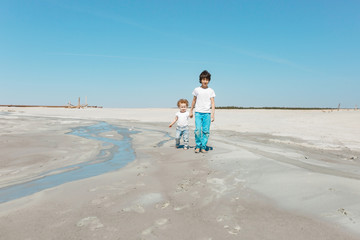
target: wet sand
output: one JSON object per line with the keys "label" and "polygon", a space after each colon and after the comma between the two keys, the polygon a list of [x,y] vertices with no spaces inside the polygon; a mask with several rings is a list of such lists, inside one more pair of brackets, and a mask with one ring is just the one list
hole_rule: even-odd
{"label": "wet sand", "polygon": [[[135,160],[118,170],[92,177],[66,183],[20,198],[0,204],[0,239],[360,239],[360,183],[360,111],[333,111],[235,110],[217,110],[216,119],[212,126],[209,144],[211,150],[205,154],[195,154],[192,147],[189,151],[174,148],[175,129],[167,128],[177,109],[53,109],[31,108],[0,108],[0,140],[1,144],[0,187],[11,186],[39,178],[42,173],[83,162],[96,160],[101,150],[110,147],[97,140],[88,139],[68,134],[75,127],[96,125],[100,120],[117,127],[125,127],[139,132],[131,135]],[[120,139],[116,132],[110,131],[101,135],[109,138]],[[190,146],[194,146],[193,134],[190,135]]]}

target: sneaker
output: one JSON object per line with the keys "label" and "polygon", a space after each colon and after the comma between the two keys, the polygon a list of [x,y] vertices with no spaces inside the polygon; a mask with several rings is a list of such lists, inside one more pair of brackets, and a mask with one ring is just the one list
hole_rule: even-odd
{"label": "sneaker", "polygon": [[202,154],[203,153],[207,153],[207,152],[205,149],[201,149]]}
{"label": "sneaker", "polygon": [[184,146],[184,150],[188,150],[190,148],[188,146]]}
{"label": "sneaker", "polygon": [[195,153],[199,153],[200,151],[200,149],[199,148],[195,148]]}

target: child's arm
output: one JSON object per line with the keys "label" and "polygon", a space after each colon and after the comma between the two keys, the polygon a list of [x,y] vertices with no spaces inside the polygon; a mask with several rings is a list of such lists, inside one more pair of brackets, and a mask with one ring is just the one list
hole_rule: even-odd
{"label": "child's arm", "polygon": [[170,128],[175,124],[178,119],[178,116],[176,116],[174,121],[169,125],[169,129]]}
{"label": "child's arm", "polygon": [[198,97],[194,96],[193,99],[191,106],[190,113],[189,112],[189,117],[192,118],[193,116],[193,110],[195,106],[197,98]]}
{"label": "child's arm", "polygon": [[214,117],[215,113],[215,101],[213,96],[211,99],[211,122],[214,122],[215,118],[215,115]]}

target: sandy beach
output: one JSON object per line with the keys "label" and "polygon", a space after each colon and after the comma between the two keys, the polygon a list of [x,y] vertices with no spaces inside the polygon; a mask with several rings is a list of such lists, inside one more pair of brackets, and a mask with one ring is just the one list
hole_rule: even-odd
{"label": "sandy beach", "polygon": [[206,153],[194,154],[194,119],[190,125],[190,150],[175,149],[175,129],[168,127],[178,109],[78,109],[18,108],[0,107],[0,239],[48,239],[197,239],[204,240],[227,239],[360,239],[360,111],[348,110],[333,111],[325,110],[216,110],[215,121],[212,125],[209,143],[210,150]]}

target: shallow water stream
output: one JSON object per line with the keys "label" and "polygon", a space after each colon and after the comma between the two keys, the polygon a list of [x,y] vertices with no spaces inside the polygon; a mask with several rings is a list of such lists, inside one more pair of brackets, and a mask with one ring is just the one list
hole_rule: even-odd
{"label": "shallow water stream", "polygon": [[[69,133],[80,137],[97,140],[103,142],[103,148],[95,159],[89,161],[60,168],[45,172],[39,175],[36,179],[18,184],[5,187],[0,189],[0,203],[2,203],[26,196],[33,194],[37,192],[69,182],[96,176],[119,169],[135,159],[135,154],[132,145],[132,141],[131,134],[135,134],[139,132],[124,128],[116,127],[105,122],[101,122],[95,125],[75,128]],[[107,132],[116,133],[121,139],[117,139],[113,134],[103,134]]]}

